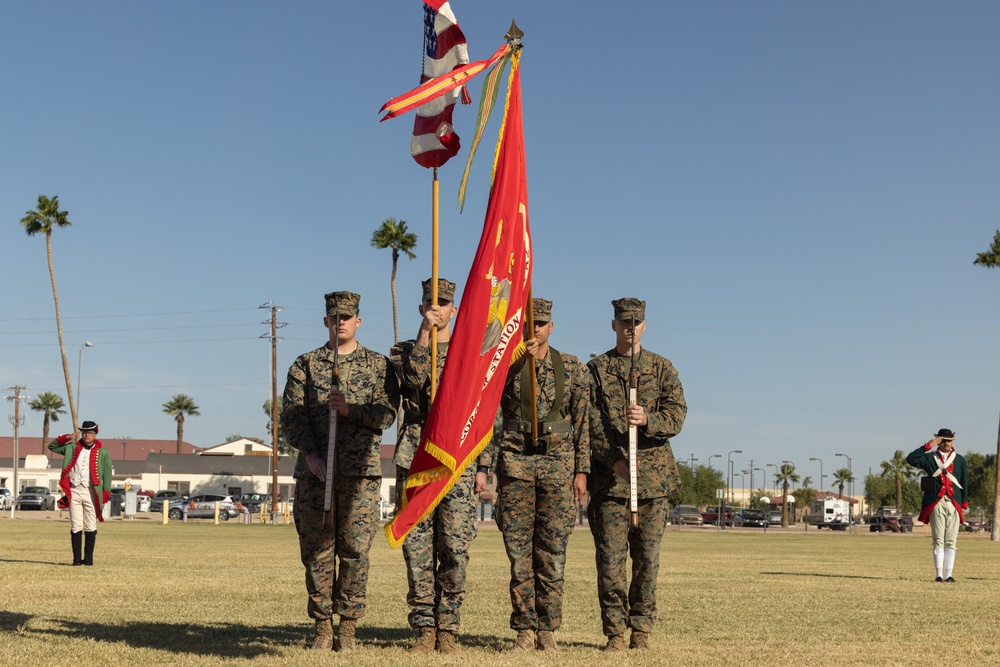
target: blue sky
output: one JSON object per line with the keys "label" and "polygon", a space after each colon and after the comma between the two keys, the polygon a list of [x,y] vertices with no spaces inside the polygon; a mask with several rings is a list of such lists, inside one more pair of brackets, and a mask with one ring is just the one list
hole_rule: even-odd
{"label": "blue sky", "polygon": [[[673,441],[677,458],[705,463],[731,451],[738,470],[791,459],[801,474],[819,479],[818,457],[827,476],[850,456],[858,479],[898,449],[910,451],[943,426],[957,430],[961,450],[995,451],[1000,394],[997,382],[1000,276],[971,265],[1000,226],[999,5],[990,2],[678,3],[526,2],[484,3],[455,0],[452,5],[477,60],[495,51],[513,16],[526,34],[522,71],[531,222],[536,253],[535,294],[555,301],[553,345],[584,358],[612,347],[610,299],[628,295],[647,300],[647,347],[675,361],[691,408],[684,432]],[[18,223],[40,194],[58,195],[73,224],[52,238],[67,352],[75,381],[83,341],[82,418],[99,420],[105,437],[172,438],[176,427],[160,406],[177,392],[193,396],[202,414],[188,419],[185,440],[208,447],[235,433],[269,439],[261,404],[270,394],[270,354],[263,302],[284,305],[278,360],[280,382],[294,357],[323,343],[322,294],[343,288],[363,294],[361,341],[385,353],[392,342],[389,252],[370,248],[370,234],[385,217],[404,219],[419,237],[416,261],[401,261],[398,278],[401,336],[416,333],[419,281],[430,274],[430,175],[409,158],[410,116],[380,124],[377,110],[385,100],[414,86],[419,76],[422,16],[417,0],[385,3],[274,2],[50,2],[9,4],[0,27],[0,71],[7,102],[0,109],[0,260],[5,276],[0,328],[0,384],[65,395],[43,239],[26,237]],[[454,204],[466,151],[441,169],[441,274],[463,283],[482,228],[495,119],[473,172],[464,215]],[[475,108],[458,108],[455,125],[468,144]],[[22,435],[41,435],[41,415],[31,414]]]}

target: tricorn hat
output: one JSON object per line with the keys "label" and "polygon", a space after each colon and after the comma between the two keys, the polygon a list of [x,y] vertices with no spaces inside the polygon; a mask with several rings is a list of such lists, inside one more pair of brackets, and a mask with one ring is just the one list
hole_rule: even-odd
{"label": "tricorn hat", "polygon": [[97,423],[93,421],[88,421],[83,422],[80,427],[81,433],[85,431],[92,431],[96,434],[100,431]]}
{"label": "tricorn hat", "polygon": [[955,435],[953,431],[949,429],[940,429],[935,436],[943,440],[950,441],[955,439]]}
{"label": "tricorn hat", "polygon": [[338,312],[343,315],[354,316],[359,313],[359,307],[361,296],[358,294],[346,291],[332,292],[325,295],[326,309],[326,315],[331,316]]}

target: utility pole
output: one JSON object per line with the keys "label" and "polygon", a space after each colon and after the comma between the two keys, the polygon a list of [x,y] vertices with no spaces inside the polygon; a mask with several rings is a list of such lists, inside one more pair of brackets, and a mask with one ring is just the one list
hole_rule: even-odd
{"label": "utility pole", "polygon": [[[14,392],[14,396],[5,396],[6,400],[14,402],[14,415],[10,420],[13,426],[13,488],[11,491],[15,500],[19,492],[18,481],[19,454],[18,450],[19,446],[19,428],[24,419],[20,415],[20,401],[29,401],[30,397],[19,393],[27,387],[20,385],[15,385],[8,388]],[[11,508],[11,517],[13,518],[15,509],[15,505],[12,501]]]}
{"label": "utility pole", "polygon": [[261,324],[270,324],[270,333],[262,335],[261,338],[269,338],[271,342],[271,356],[272,404],[271,408],[272,432],[272,505],[271,510],[273,524],[275,519],[278,508],[278,467],[279,463],[278,450],[278,411],[277,388],[277,363],[276,359],[277,351],[276,343],[285,338],[276,336],[276,330],[287,325],[287,323],[276,321],[276,313],[285,307],[277,306],[270,301],[258,307],[262,309],[270,309],[271,313],[270,320],[266,320]]}

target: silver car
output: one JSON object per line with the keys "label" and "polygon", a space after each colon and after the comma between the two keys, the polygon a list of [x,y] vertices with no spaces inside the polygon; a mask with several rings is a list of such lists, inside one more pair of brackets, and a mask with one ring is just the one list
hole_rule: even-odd
{"label": "silver car", "polygon": [[43,486],[31,486],[24,489],[17,497],[15,501],[15,508],[23,510],[27,509],[44,510],[55,510],[56,502],[55,496],[50,493],[48,488]]}
{"label": "silver car", "polygon": [[238,516],[236,505],[231,496],[216,494],[201,494],[192,496],[185,500],[170,502],[168,512],[168,517],[173,520],[182,520],[186,511],[188,518],[214,518],[215,506],[219,503],[219,520],[225,521]]}

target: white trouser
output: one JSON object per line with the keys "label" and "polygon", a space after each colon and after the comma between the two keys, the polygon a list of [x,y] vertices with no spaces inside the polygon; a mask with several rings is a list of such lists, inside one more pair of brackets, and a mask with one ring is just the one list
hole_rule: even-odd
{"label": "white trouser", "polygon": [[941,498],[932,510],[929,518],[932,531],[932,540],[935,550],[942,546],[953,549],[957,547],[957,538],[960,524],[958,511],[950,498]]}
{"label": "white trouser", "polygon": [[92,532],[97,530],[97,521],[96,510],[90,487],[83,485],[72,485],[71,490],[70,514],[71,532],[78,532],[83,531]]}

